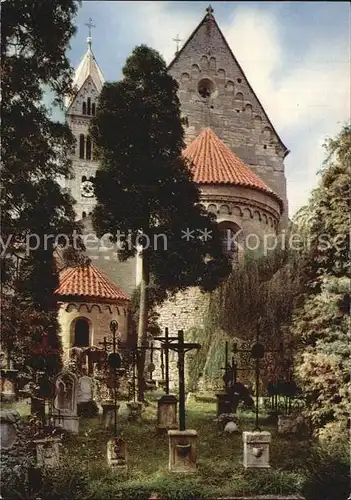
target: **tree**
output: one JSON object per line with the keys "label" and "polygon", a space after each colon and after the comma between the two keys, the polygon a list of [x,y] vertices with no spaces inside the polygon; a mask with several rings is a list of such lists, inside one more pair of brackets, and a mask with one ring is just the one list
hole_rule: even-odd
{"label": "tree", "polygon": [[[93,221],[98,234],[109,233],[115,236],[118,230],[130,237],[131,245],[127,245],[118,252],[121,258],[126,259],[135,254],[138,244],[141,249],[143,267],[140,291],[140,311],[138,331],[138,342],[140,346],[145,345],[149,304],[147,299],[152,285],[163,299],[167,292],[173,292],[197,285],[204,290],[214,289],[229,272],[229,262],[222,252],[219,233],[214,218],[199,207],[199,192],[192,180],[188,164],[182,156],[182,151],[185,145],[176,82],[167,72],[166,64],[160,55],[154,50],[143,45],[136,47],[123,68],[123,79],[119,82],[105,83],[99,99],[99,108],[91,129],[101,167],[96,176],[95,191],[98,203],[93,213]],[[188,228],[193,231],[187,241],[183,232]],[[198,238],[206,229],[212,238]],[[143,360],[139,368],[139,378],[143,372]]]}
{"label": "tree", "polygon": [[305,280],[305,299],[295,313],[292,330],[299,342],[300,347],[296,355],[296,371],[309,401],[307,415],[311,418],[316,434],[329,440],[338,438],[342,435],[346,435],[350,410],[350,381],[348,361],[351,353],[350,348],[349,322],[350,304],[349,292],[350,262],[349,231],[350,193],[351,126],[345,126],[335,139],[328,139],[325,144],[327,155],[321,171],[320,184],[312,194],[308,207],[312,216],[309,230],[310,246],[306,251]]}
{"label": "tree", "polygon": [[[13,337],[21,334],[31,335],[33,328],[28,328],[28,318],[32,315],[37,318],[34,322],[38,331],[44,329],[52,348],[59,348],[59,330],[57,322],[57,307],[53,293],[57,283],[53,251],[58,242],[54,238],[61,233],[71,239],[74,230],[80,231],[80,226],[74,222],[73,199],[61,189],[57,178],[71,176],[69,157],[74,140],[68,126],[52,120],[48,109],[43,103],[44,88],[53,92],[55,104],[61,105],[63,96],[71,90],[72,71],[66,53],[69,41],[75,30],[72,21],[79,5],[73,0],[51,0],[44,2],[32,2],[28,0],[9,0],[2,3],[1,55],[2,131],[1,179],[4,193],[1,198],[2,230],[1,276],[2,292],[26,317],[17,317],[16,323],[12,323],[9,316],[4,317],[5,327]],[[17,252],[24,254],[24,265],[20,274],[14,269],[12,255]],[[61,364],[58,358],[56,365]]]}
{"label": "tree", "polygon": [[[247,252],[242,261],[238,263],[226,281],[212,295],[207,317],[202,331],[196,330],[194,337],[201,343],[202,348],[190,361],[193,380],[202,373],[206,384],[213,385],[216,380],[222,385],[222,368],[224,364],[224,341],[235,342],[242,348],[249,350],[256,338],[257,328],[259,328],[260,340],[267,351],[265,362],[261,364],[261,380],[266,387],[268,382],[286,375],[285,359],[292,360],[293,338],[288,329],[296,302],[301,291],[299,254],[288,249],[278,248],[267,255],[257,255]],[[254,380],[254,364],[249,354],[240,353],[239,368],[245,368],[245,372],[239,372],[240,379],[246,382]]]}

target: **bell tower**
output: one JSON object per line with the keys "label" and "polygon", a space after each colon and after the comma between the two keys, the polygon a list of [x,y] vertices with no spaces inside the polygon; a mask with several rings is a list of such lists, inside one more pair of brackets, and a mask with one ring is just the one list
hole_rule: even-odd
{"label": "bell tower", "polygon": [[74,88],[74,94],[66,99],[66,112],[67,122],[71,129],[76,139],[75,147],[72,153],[72,167],[74,179],[66,179],[66,187],[77,202],[75,206],[77,219],[81,219],[89,216],[96,202],[94,195],[93,182],[98,165],[94,158],[94,145],[89,133],[89,127],[91,119],[95,115],[98,104],[98,99],[104,83],[104,78],[92,51],[92,43],[91,30],[94,26],[90,17],[86,25],[89,31],[89,35],[87,39],[87,51],[76,70],[73,82]]}

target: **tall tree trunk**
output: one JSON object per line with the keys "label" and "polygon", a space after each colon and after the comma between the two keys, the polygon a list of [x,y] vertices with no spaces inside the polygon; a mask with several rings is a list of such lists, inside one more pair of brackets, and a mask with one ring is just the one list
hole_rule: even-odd
{"label": "tall tree trunk", "polygon": [[[148,297],[149,275],[149,270],[148,255],[147,251],[143,250],[141,255],[142,261],[142,276],[140,286],[139,322],[138,329],[138,347],[145,348],[147,345],[148,313]],[[138,397],[139,401],[144,401],[145,379],[144,374],[146,353],[144,349],[140,349],[138,360]]]}

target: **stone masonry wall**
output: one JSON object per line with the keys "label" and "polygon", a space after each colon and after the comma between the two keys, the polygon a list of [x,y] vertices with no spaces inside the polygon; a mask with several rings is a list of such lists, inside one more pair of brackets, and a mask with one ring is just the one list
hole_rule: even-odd
{"label": "stone masonry wall", "polygon": [[[285,207],[283,219],[287,223],[287,198],[283,159],[287,151],[269,122],[264,111],[237,62],[233,57],[214,20],[210,19],[203,22],[170,66],[169,72],[179,83],[178,95],[181,103],[182,114],[189,120],[185,131],[187,143],[191,142],[205,126],[210,126],[222,141],[229,147],[283,199]],[[198,92],[199,84],[205,79],[209,80],[212,91],[209,99],[203,99]]]}

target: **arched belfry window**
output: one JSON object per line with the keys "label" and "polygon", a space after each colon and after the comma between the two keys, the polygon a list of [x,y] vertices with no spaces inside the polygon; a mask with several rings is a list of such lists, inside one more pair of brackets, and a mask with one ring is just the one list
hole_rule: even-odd
{"label": "arched belfry window", "polygon": [[82,104],[82,114],[85,115],[87,114],[86,102],[84,101]]}
{"label": "arched belfry window", "polygon": [[91,113],[91,99],[89,96],[87,99],[87,115],[90,115]]}
{"label": "arched belfry window", "polygon": [[79,143],[79,158],[84,159],[84,151],[85,141],[84,134],[80,134]]}
{"label": "arched belfry window", "polygon": [[73,347],[89,347],[89,323],[87,319],[85,318],[78,318],[74,326],[73,345]]}
{"label": "arched belfry window", "polygon": [[91,160],[92,154],[92,144],[90,136],[87,136],[86,143],[86,158],[87,160]]}

